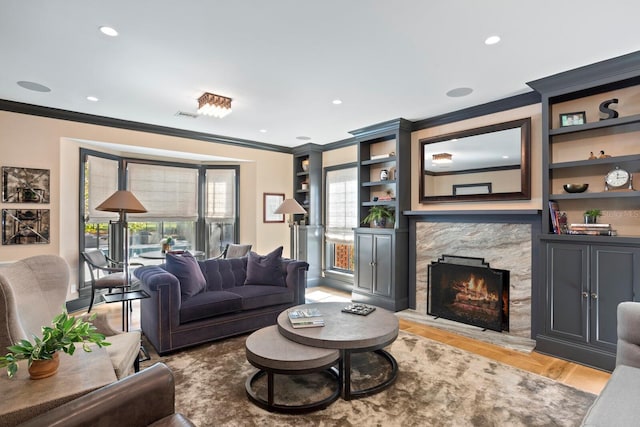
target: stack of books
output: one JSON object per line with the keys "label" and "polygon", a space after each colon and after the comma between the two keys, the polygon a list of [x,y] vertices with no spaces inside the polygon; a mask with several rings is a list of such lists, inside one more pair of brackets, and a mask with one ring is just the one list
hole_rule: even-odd
{"label": "stack of books", "polygon": [[568,234],[583,235],[589,235],[612,236],[616,236],[617,234],[616,230],[612,230],[610,224],[597,224],[570,224],[569,227]]}
{"label": "stack of books", "polygon": [[321,327],[325,325],[325,322],[321,314],[318,309],[313,308],[309,309],[297,309],[288,311],[288,316],[290,321],[293,328],[298,328]]}

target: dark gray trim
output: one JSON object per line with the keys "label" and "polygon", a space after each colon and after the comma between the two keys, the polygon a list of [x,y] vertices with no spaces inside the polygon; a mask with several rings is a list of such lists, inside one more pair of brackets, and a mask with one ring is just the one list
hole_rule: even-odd
{"label": "dark gray trim", "polygon": [[413,122],[412,131],[416,131],[441,125],[452,123],[463,120],[478,117],[522,107],[539,103],[541,102],[541,95],[534,91],[475,106],[429,118],[424,119]]}
{"label": "dark gray trim", "polygon": [[640,70],[640,51],[636,51],[628,54],[605,60],[599,62],[552,75],[544,78],[528,82],[527,85],[539,92],[553,96],[557,94],[571,92],[587,86],[594,86],[615,80],[623,80],[637,76]]}
{"label": "dark gray trim", "polygon": [[333,150],[347,147],[352,146],[357,144],[357,142],[356,138],[349,138],[342,140],[333,142],[322,146],[324,152],[325,151],[329,151]]}
{"label": "dark gray trim", "polygon": [[401,118],[387,121],[357,129],[349,132],[357,139],[369,139],[374,138],[378,135],[383,135],[394,134],[399,131],[411,131],[414,125],[408,120]]}
{"label": "dark gray trim", "polygon": [[124,129],[203,141],[238,146],[255,149],[291,154],[291,148],[249,140],[181,129],[119,119],[82,113],[6,100],[0,100],[0,110],[43,117]]}
{"label": "dark gray trim", "polygon": [[320,152],[324,151],[323,147],[320,145],[312,143],[308,143],[292,148],[292,153],[294,156],[299,155],[308,155],[310,151],[311,152]]}

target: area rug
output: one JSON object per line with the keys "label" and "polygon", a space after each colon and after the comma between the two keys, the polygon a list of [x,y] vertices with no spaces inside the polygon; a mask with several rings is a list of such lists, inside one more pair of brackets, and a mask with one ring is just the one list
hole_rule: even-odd
{"label": "area rug", "polygon": [[[386,349],[398,360],[399,372],[395,384],[378,394],[351,401],[339,399],[324,410],[302,415],[283,415],[262,410],[248,401],[245,391],[245,380],[256,369],[246,361],[244,349],[245,335],[199,346],[163,357],[152,354],[152,359],[144,363],[143,367],[159,361],[166,363],[173,370],[176,380],[176,410],[186,415],[198,426],[555,426],[578,426],[595,396],[548,379],[441,343],[401,331],[397,340]],[[282,376],[275,386],[279,398],[287,400],[306,399],[311,395],[325,392],[318,376],[310,375],[292,379]],[[365,387],[367,382],[384,373],[370,371],[372,365],[378,366],[368,354],[363,354],[354,360],[354,388]]]}

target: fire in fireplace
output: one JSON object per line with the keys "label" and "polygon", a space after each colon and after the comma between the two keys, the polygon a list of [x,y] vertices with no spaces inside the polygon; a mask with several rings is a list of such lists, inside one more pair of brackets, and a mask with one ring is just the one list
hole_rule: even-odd
{"label": "fire in fireplace", "polygon": [[447,255],[443,255],[436,262],[432,262],[428,267],[427,308],[427,314],[481,327],[501,332],[509,330],[509,271],[491,268],[482,258],[472,258]]}

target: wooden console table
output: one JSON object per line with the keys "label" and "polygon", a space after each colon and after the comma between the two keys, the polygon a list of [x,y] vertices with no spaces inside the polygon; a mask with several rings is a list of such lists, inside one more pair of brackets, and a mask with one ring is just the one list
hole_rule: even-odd
{"label": "wooden console table", "polygon": [[91,391],[112,383],[117,380],[110,358],[104,348],[94,348],[92,352],[86,353],[79,346],[72,357],[64,353],[60,353],[60,365],[57,373],[50,377],[38,380],[30,379],[26,361],[19,362],[19,370],[13,378],[8,377],[4,368],[0,373],[0,388],[2,395],[0,402],[0,424],[4,426],[14,426]]}

